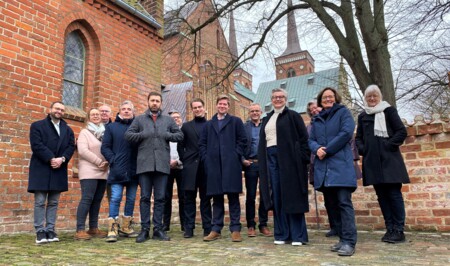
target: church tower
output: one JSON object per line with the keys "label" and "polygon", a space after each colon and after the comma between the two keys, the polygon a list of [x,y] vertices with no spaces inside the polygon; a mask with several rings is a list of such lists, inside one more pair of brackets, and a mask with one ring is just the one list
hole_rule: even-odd
{"label": "church tower", "polygon": [[[252,75],[245,70],[240,66],[239,66],[233,71],[232,75],[233,81],[236,81],[245,87],[250,90],[252,90]],[[236,33],[234,20],[233,11],[231,11],[230,14],[229,40],[229,46],[233,61],[237,62],[238,58],[238,52],[236,38]]]}
{"label": "church tower", "polygon": [[[294,11],[289,11],[287,18],[288,18],[287,25],[287,47],[281,56],[275,58],[276,76],[276,80],[282,79],[314,73],[314,60],[307,50],[302,51],[300,47],[296,24]],[[288,0],[288,7],[292,7],[292,0]]]}

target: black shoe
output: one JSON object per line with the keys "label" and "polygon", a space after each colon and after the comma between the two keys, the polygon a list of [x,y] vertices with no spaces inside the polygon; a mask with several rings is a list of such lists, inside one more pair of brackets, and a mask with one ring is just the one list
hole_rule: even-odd
{"label": "black shoe", "polygon": [[336,231],[333,229],[331,229],[331,230],[327,232],[325,236],[327,237],[331,237],[336,236],[338,235]]}
{"label": "black shoe", "polygon": [[183,231],[184,233],[185,229],[185,228],[182,224],[181,227],[181,231]]}
{"label": "black shoe", "polygon": [[166,235],[166,233],[164,231],[160,230],[154,230],[152,239],[163,241],[170,241],[170,237]]}
{"label": "black shoe", "polygon": [[183,237],[186,238],[191,238],[195,235],[194,234],[192,229],[186,229],[184,232]]}
{"label": "black shoe", "polygon": [[341,248],[337,251],[338,255],[341,256],[352,256],[355,252],[355,248],[348,244],[342,244]]}
{"label": "black shoe", "polygon": [[396,243],[400,243],[405,242],[405,236],[403,232],[401,231],[393,231],[393,232],[389,238],[385,240],[387,241],[386,242],[395,244]]}
{"label": "black shoe", "polygon": [[393,233],[393,230],[392,229],[388,229],[384,235],[381,239],[382,242],[389,242],[388,240],[390,239]]}
{"label": "black shoe", "polygon": [[48,242],[59,242],[59,238],[58,238],[56,233],[52,231],[50,231],[46,233],[46,237]]}
{"label": "black shoe", "polygon": [[205,237],[209,235],[211,231],[211,229],[204,229],[203,236]]}
{"label": "black shoe", "polygon": [[342,246],[343,244],[340,242],[337,243],[330,247],[330,250],[334,252],[338,252],[338,251]]}
{"label": "black shoe", "polygon": [[36,233],[36,244],[44,244],[48,243],[46,232],[42,231]]}
{"label": "black shoe", "polygon": [[136,243],[141,243],[147,241],[149,238],[150,240],[149,234],[149,230],[141,230],[141,232],[139,234],[136,239]]}
{"label": "black shoe", "polygon": [[166,232],[170,231],[170,225],[164,225],[162,229],[165,233]]}

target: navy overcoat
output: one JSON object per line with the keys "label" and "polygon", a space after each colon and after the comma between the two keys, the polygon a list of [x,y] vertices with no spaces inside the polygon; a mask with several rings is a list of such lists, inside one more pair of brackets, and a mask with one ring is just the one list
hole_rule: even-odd
{"label": "navy overcoat", "polygon": [[207,196],[220,195],[231,193],[242,193],[242,164],[241,159],[244,153],[247,141],[246,134],[242,120],[240,118],[227,114],[223,120],[220,129],[216,113],[212,119],[207,122],[203,130],[199,143],[200,155],[201,159],[204,163],[205,172],[207,177]]}

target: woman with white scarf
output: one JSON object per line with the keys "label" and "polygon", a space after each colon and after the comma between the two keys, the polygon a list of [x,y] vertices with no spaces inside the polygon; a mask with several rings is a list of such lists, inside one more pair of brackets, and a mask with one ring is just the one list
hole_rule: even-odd
{"label": "woman with white scarf", "polygon": [[371,85],[365,90],[364,99],[364,111],[359,115],[356,139],[359,154],[363,156],[362,170],[363,174],[363,186],[373,185],[385,222],[386,232],[381,241],[391,243],[400,243],[405,241],[404,231],[405,219],[405,210],[403,198],[401,190],[402,184],[410,182],[408,174],[399,148],[403,143],[408,134],[395,108],[391,106],[387,102],[383,101],[381,92],[377,85]]}
{"label": "woman with white scarf", "polygon": [[[79,165],[78,163],[80,184],[82,196],[77,211],[77,231],[74,237],[77,240],[88,240],[92,237],[106,237],[107,232],[103,232],[98,229],[98,221],[99,211],[106,187],[106,182],[108,171],[108,163],[100,152],[101,142],[105,128],[101,120],[100,111],[94,108],[89,111],[87,118],[88,122],[86,128],[81,130],[77,142],[77,146],[79,158]],[[85,224],[89,213],[89,230],[85,232]]]}

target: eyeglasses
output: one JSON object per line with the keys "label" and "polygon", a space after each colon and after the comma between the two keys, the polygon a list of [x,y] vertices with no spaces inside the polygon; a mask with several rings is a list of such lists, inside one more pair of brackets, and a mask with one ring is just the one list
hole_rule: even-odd
{"label": "eyeglasses", "polygon": [[333,99],[336,97],[333,95],[330,95],[326,96],[322,96],[322,99]]}
{"label": "eyeglasses", "polygon": [[104,113],[110,113],[112,111],[106,110],[102,110],[99,112]]}
{"label": "eyeglasses", "polygon": [[285,96],[272,96],[271,99],[274,100],[274,99],[277,100],[285,99]]}

